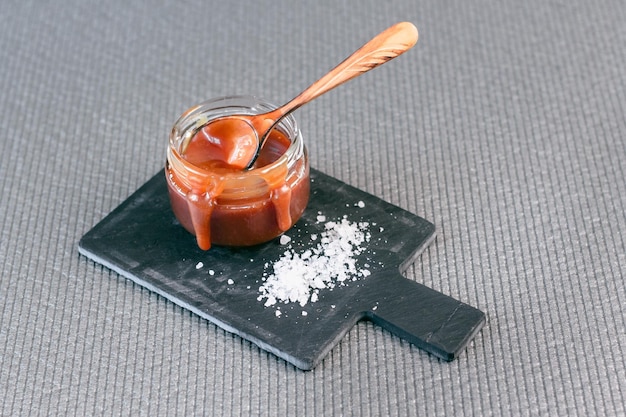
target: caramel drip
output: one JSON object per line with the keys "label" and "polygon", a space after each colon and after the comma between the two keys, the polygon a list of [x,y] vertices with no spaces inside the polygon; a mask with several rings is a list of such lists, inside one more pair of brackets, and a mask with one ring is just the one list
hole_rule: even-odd
{"label": "caramel drip", "polygon": [[187,202],[196,237],[197,243],[200,248],[204,250],[210,249],[211,245],[211,235],[210,231],[211,215],[214,207],[215,201],[208,193],[200,194],[190,191],[187,195]]}
{"label": "caramel drip", "polygon": [[215,179],[206,186],[205,190],[195,188],[191,188],[187,194],[186,198],[198,246],[205,251],[211,248],[211,218],[213,210],[215,206],[217,197],[222,193],[224,183],[223,179]]}
{"label": "caramel drip", "polygon": [[275,209],[277,224],[280,230],[284,232],[292,226],[292,220],[290,211],[291,195],[291,189],[287,183],[284,183],[283,185],[272,190],[271,199]]}

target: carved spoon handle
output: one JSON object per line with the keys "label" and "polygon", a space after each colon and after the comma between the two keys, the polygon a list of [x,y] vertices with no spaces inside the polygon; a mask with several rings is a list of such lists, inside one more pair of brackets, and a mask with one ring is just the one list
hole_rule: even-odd
{"label": "carved spoon handle", "polygon": [[288,103],[270,113],[274,120],[281,118],[295,110],[304,104],[314,99],[336,87],[366,72],[377,67],[409,50],[418,40],[418,29],[410,22],[401,22],[390,27],[376,36],[317,81],[311,85]]}

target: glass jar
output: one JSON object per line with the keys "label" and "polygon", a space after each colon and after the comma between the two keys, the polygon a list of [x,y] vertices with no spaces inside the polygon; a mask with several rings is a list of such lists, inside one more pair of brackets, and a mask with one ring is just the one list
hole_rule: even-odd
{"label": "glass jar", "polygon": [[291,228],[304,212],[309,199],[310,185],[308,154],[295,119],[291,114],[283,118],[270,134],[254,167],[248,170],[222,170],[203,167],[190,163],[184,156],[183,149],[193,136],[213,119],[234,114],[257,114],[273,110],[275,106],[254,96],[232,96],[213,99],[191,108],[181,115],[174,125],[170,136],[165,170],[171,206],[175,216],[185,229],[196,236],[198,247],[207,251],[212,244],[230,246],[250,246],[269,241]]}

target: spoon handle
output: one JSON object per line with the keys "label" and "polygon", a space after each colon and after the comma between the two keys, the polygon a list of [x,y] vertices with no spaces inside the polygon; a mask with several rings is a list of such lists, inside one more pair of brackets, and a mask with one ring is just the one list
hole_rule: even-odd
{"label": "spoon handle", "polygon": [[418,41],[418,30],[411,22],[400,22],[388,28],[373,38],[321,78],[315,82],[288,103],[276,110],[276,117],[281,118],[295,110],[304,104],[314,99],[336,87],[358,76],[379,66],[409,50]]}

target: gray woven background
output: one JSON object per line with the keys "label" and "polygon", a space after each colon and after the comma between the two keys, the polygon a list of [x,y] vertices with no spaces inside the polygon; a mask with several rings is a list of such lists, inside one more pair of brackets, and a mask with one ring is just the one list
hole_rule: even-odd
{"label": "gray woven background", "polygon": [[[626,9],[621,0],[589,1],[325,0],[308,4],[286,1],[62,1],[4,0],[0,18],[0,415],[261,415],[265,416],[568,415],[626,415],[626,273]],[[489,323],[454,363],[444,363],[369,323],[359,323],[314,371],[305,373],[78,255],[76,245],[80,237],[162,167],[169,128],[183,110],[209,97],[251,93],[279,103],[287,100],[375,34],[400,19],[413,21],[421,31],[417,47],[406,55],[334,91],[297,112],[314,167],[437,223],[438,238],[407,272],[408,277],[486,311]]]}

